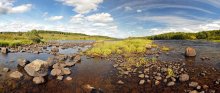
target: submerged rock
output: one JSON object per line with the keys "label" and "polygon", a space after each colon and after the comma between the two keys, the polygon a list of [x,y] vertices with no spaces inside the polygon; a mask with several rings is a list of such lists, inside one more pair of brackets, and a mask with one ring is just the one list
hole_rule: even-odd
{"label": "submerged rock", "polygon": [[34,83],[37,84],[41,84],[45,82],[44,78],[42,77],[34,77],[33,80]]}
{"label": "submerged rock", "polygon": [[198,83],[196,82],[190,82],[189,85],[189,87],[194,87],[194,88],[198,86]]}
{"label": "submerged rock", "polygon": [[59,81],[63,80],[63,76],[57,76],[57,80],[61,80]]}
{"label": "submerged rock", "polygon": [[120,80],[116,83],[120,84],[124,84],[124,82]]}
{"label": "submerged rock", "polygon": [[48,66],[49,66],[48,62],[41,60],[37,59],[28,64],[24,67],[25,71],[29,74],[27,75],[34,76],[46,76],[48,73]]}
{"label": "submerged rock", "polygon": [[19,79],[24,76],[23,75],[22,73],[18,71],[16,71],[12,72],[9,76],[12,78],[14,78]]}
{"label": "submerged rock", "polygon": [[190,80],[189,79],[189,75],[187,74],[181,74],[179,78],[180,81],[183,82]]}
{"label": "submerged rock", "polygon": [[145,83],[145,80],[140,80],[139,84],[142,85]]}
{"label": "submerged rock", "polygon": [[196,50],[195,49],[191,47],[187,47],[185,51],[185,56],[190,57],[195,57],[196,55]]}
{"label": "submerged rock", "polygon": [[172,81],[168,83],[167,86],[174,86],[175,84],[176,83]]}
{"label": "submerged rock", "polygon": [[72,77],[68,76],[67,78],[66,76],[66,80],[70,81],[71,79],[72,81]]}

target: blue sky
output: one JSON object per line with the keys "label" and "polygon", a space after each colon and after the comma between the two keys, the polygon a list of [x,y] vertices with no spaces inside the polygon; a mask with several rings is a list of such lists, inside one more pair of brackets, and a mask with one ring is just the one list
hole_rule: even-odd
{"label": "blue sky", "polygon": [[49,30],[53,30],[66,32],[81,33],[92,35],[101,35],[122,38],[132,36],[146,36],[153,35],[170,32],[196,32],[200,31],[209,30],[220,29],[220,0],[0,0],[0,32],[11,31],[28,31],[34,29]]}

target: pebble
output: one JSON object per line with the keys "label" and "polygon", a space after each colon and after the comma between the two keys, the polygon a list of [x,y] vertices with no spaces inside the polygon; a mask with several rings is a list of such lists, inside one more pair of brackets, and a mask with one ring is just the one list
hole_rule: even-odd
{"label": "pebble", "polygon": [[120,80],[116,83],[120,84],[124,84],[124,82]]}
{"label": "pebble", "polygon": [[167,86],[174,86],[175,84],[176,83],[172,81],[168,83]]}
{"label": "pebble", "polygon": [[66,80],[70,81],[71,79],[72,81],[72,77],[68,76],[67,78],[66,76]]}
{"label": "pebble", "polygon": [[158,76],[155,76],[155,79],[159,81],[160,80],[162,80],[162,77]]}
{"label": "pebble", "polygon": [[144,78],[146,76],[144,74],[140,74],[138,77],[140,78]]}
{"label": "pebble", "polygon": [[204,88],[202,89],[206,89],[205,90],[209,88],[209,87],[210,86],[206,85],[201,86]]}
{"label": "pebble", "polygon": [[198,91],[196,90],[192,90],[194,91],[190,91],[189,93],[198,93]]}
{"label": "pebble", "polygon": [[189,87],[194,87],[194,88],[198,86],[198,83],[196,82],[190,82],[189,85]]}
{"label": "pebble", "polygon": [[3,68],[4,73],[5,72],[7,72],[11,69],[7,68]]}
{"label": "pebble", "polygon": [[145,83],[145,80],[140,80],[139,84],[141,85]]}
{"label": "pebble", "polygon": [[59,80],[63,80],[63,76],[57,76],[58,81]]}
{"label": "pebble", "polygon": [[156,80],[155,83],[155,85],[159,85],[160,83],[160,81]]}
{"label": "pebble", "polygon": [[41,84],[45,82],[44,78],[42,77],[34,77],[33,80],[34,83],[37,84]]}
{"label": "pebble", "polygon": [[187,74],[181,74],[179,78],[180,81],[183,82],[190,80],[189,79],[189,75]]}
{"label": "pebble", "polygon": [[201,89],[201,86],[197,86],[196,89],[199,90]]}

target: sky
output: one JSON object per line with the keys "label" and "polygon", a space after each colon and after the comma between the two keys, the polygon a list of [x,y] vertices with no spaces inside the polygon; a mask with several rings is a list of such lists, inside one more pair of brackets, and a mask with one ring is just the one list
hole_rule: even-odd
{"label": "sky", "polygon": [[216,30],[220,29],[220,0],[0,0],[0,32],[4,32],[8,31],[13,32],[22,32],[29,31],[33,29],[42,30],[48,30],[68,32],[77,33],[81,33],[91,35],[100,35],[121,38],[132,37],[147,36],[154,35],[171,32],[196,32],[210,30]]}

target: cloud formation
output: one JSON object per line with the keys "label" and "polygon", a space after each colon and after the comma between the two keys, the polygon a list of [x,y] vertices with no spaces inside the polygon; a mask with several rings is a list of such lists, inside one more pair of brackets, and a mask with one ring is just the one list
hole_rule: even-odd
{"label": "cloud formation", "polygon": [[93,10],[97,10],[99,4],[103,2],[103,0],[56,0],[60,2],[61,2],[65,5],[71,6],[75,8],[73,10],[78,13],[83,14],[88,13]]}
{"label": "cloud formation", "polygon": [[52,16],[48,18],[45,20],[53,21],[57,21],[63,19],[63,16]]}
{"label": "cloud formation", "polygon": [[30,10],[32,6],[32,4],[24,4],[16,6],[14,6],[14,0],[1,0],[0,3],[0,14],[5,14],[12,13],[10,14],[15,13],[23,13]]}

